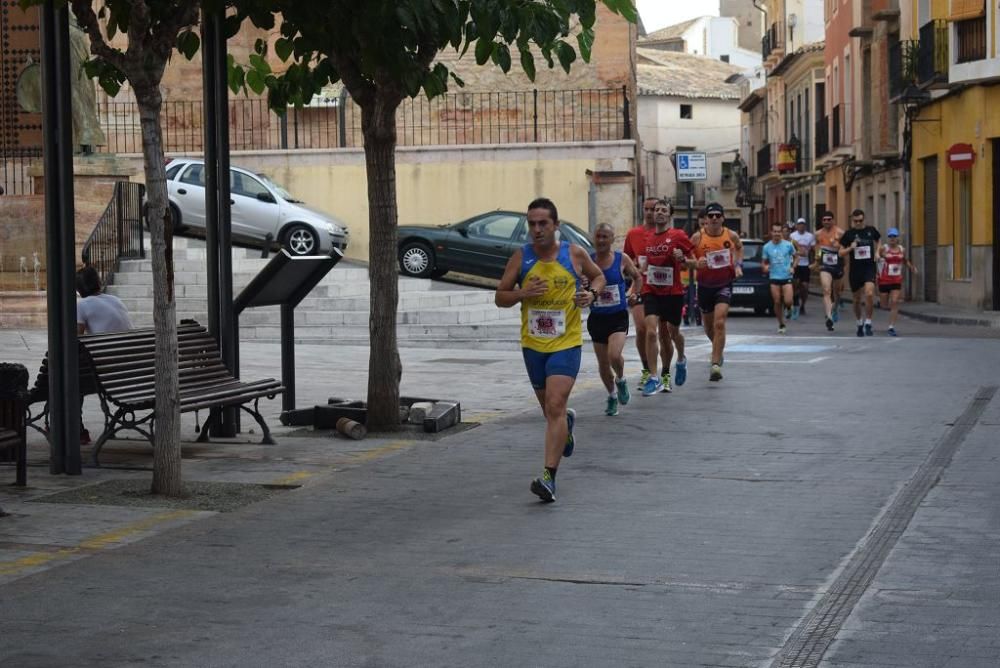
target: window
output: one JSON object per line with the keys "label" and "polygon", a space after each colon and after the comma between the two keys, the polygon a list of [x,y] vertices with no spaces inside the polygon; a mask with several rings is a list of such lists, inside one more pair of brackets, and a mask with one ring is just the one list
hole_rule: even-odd
{"label": "window", "polygon": [[720,58],[721,61],[726,63],[730,63],[730,57],[727,53],[726,55],[721,55]]}
{"label": "window", "polygon": [[971,279],[971,251],[972,185],[971,170],[957,172],[958,186],[956,190],[956,202],[958,209],[955,216],[954,253],[954,260],[953,277],[957,279]]}
{"label": "window", "polygon": [[467,229],[470,237],[487,237],[493,239],[509,240],[513,235],[521,218],[519,215],[501,214],[494,214],[476,221],[470,224]]}
{"label": "window", "polygon": [[689,104],[680,104],[680,119],[693,119],[693,105]]}
{"label": "window", "polygon": [[237,171],[230,171],[230,188],[232,194],[240,195],[252,198],[257,198],[258,194],[270,194],[267,190],[257,179]]}
{"label": "window", "polygon": [[191,164],[181,177],[181,183],[203,187],[205,186],[204,171],[204,166],[200,164]]}
{"label": "window", "polygon": [[166,172],[166,180],[173,180],[177,174],[184,165],[180,164],[169,168]]}

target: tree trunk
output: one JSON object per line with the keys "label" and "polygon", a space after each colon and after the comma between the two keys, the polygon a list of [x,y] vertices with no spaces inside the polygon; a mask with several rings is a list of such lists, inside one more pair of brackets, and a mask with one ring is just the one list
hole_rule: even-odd
{"label": "tree trunk", "polygon": [[396,136],[395,113],[399,103],[376,93],[371,101],[362,107],[362,126],[364,137],[368,191],[370,235],[369,256],[370,298],[370,352],[367,406],[367,426],[369,430],[396,430],[399,425],[399,383],[401,371],[396,332],[398,296],[397,250],[397,207],[395,161]]}
{"label": "tree trunk", "polygon": [[140,116],[150,235],[154,296],[153,304],[156,349],[155,368],[156,375],[152,493],[168,496],[180,496],[183,492],[181,472],[181,464],[176,307],[173,282],[172,227],[168,210],[161,119],[162,98],[157,88],[135,91]]}

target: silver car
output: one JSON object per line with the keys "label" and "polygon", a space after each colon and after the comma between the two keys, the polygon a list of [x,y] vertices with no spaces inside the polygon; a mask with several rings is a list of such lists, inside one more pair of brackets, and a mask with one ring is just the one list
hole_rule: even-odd
{"label": "silver car", "polygon": [[[230,167],[230,179],[232,234],[234,240],[263,247],[269,235],[272,241],[280,244],[294,255],[328,254],[334,248],[347,249],[349,234],[347,227],[335,217],[308,207],[266,176],[236,167]],[[169,205],[176,231],[191,229],[203,234],[206,227],[204,162],[198,159],[180,158],[169,162],[166,168]]]}

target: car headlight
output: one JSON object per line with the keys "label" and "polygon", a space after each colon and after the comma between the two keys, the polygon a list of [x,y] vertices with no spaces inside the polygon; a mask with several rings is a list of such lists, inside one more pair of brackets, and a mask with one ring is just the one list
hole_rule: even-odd
{"label": "car headlight", "polygon": [[332,235],[337,235],[343,232],[340,227],[332,223],[328,223],[326,227],[327,232]]}

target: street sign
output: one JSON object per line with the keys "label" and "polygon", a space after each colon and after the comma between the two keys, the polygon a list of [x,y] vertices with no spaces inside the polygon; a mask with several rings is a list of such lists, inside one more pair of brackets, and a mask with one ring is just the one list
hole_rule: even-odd
{"label": "street sign", "polygon": [[701,181],[707,180],[707,154],[703,152],[680,152],[676,154],[676,177],[678,182]]}
{"label": "street sign", "polygon": [[975,150],[972,145],[965,143],[955,143],[947,151],[947,158],[948,164],[952,169],[962,171],[971,169],[975,161]]}

